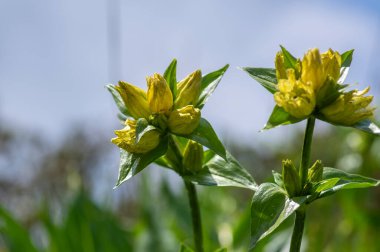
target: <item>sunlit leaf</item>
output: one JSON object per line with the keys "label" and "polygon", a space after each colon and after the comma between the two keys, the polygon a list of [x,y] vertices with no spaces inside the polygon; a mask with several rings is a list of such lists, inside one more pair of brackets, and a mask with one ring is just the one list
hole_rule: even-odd
{"label": "sunlit leaf", "polygon": [[284,190],[277,185],[272,183],[262,183],[253,196],[251,208],[251,240],[250,249],[252,250],[256,245],[258,241],[259,241],[271,233],[285,220],[293,213],[297,210],[306,199],[306,197],[289,198]]}
{"label": "sunlit leaf", "polygon": [[370,178],[355,174],[351,174],[338,169],[326,167],[324,169],[323,178],[322,182],[325,181],[330,181],[335,179],[338,180],[336,183],[332,183],[327,187],[323,188],[323,190],[318,197],[321,198],[335,193],[341,190],[346,189],[350,189],[363,188],[379,186],[380,184],[380,180]]}
{"label": "sunlit leaf", "polygon": [[253,190],[257,189],[257,185],[254,180],[248,172],[241,166],[237,160],[233,158],[231,154],[227,152],[227,156],[226,160],[215,154],[209,161],[204,164],[202,169],[198,173],[185,176],[185,179],[197,184],[208,186],[229,186],[242,187],[247,188]]}
{"label": "sunlit leaf", "polygon": [[302,121],[303,119],[296,118],[292,116],[282,108],[276,105],[273,110],[271,115],[268,121],[264,127],[264,130],[270,129],[281,125],[285,125],[292,124]]}
{"label": "sunlit leaf", "polygon": [[246,72],[255,80],[270,92],[273,94],[273,93],[277,92],[277,81],[275,69],[269,68],[261,68],[243,67],[242,70]]}
{"label": "sunlit leaf", "polygon": [[126,181],[141,171],[145,168],[151,163],[166,153],[168,145],[167,137],[163,137],[158,146],[154,149],[146,153],[142,154],[138,154],[130,153],[120,148],[120,156],[119,175],[117,183],[115,187],[116,188],[122,183]]}
{"label": "sunlit leaf", "polygon": [[206,119],[202,118],[201,117],[199,125],[194,131],[194,132],[189,135],[185,135],[181,137],[183,137],[193,140],[199,143],[213,151],[218,155],[224,158],[226,158],[226,151],[223,145],[216,134],[211,125]]}
{"label": "sunlit leaf", "polygon": [[110,84],[109,84],[107,85],[106,86],[107,90],[110,92],[121,114],[127,117],[130,117],[130,112],[129,114],[128,110],[125,105],[119,93],[116,89],[114,85]]}
{"label": "sunlit leaf", "polygon": [[352,61],[352,56],[354,51],[353,49],[348,51],[347,51],[342,54],[341,55],[341,60],[342,62],[340,72],[340,77],[338,81],[339,84],[345,83],[344,82],[348,74],[350,66]]}
{"label": "sunlit leaf", "polygon": [[297,61],[297,58],[296,58],[288,51],[284,47],[280,45],[284,58],[284,66],[286,69],[290,68],[295,69]]}
{"label": "sunlit leaf", "polygon": [[229,65],[228,64],[226,65],[220,69],[210,73],[202,77],[201,86],[201,90],[200,94],[196,107],[201,108],[202,108],[208,99],[211,94],[213,93],[227,69],[228,69]]}
{"label": "sunlit leaf", "polygon": [[373,122],[368,119],[367,119],[359,122],[352,126],[353,127],[360,130],[364,131],[368,133],[376,135],[380,135],[380,128]]}
{"label": "sunlit leaf", "polygon": [[173,96],[173,100],[175,100],[177,92],[177,87],[176,72],[177,60],[175,59],[173,59],[169,66],[167,68],[164,73],[164,77],[172,92]]}

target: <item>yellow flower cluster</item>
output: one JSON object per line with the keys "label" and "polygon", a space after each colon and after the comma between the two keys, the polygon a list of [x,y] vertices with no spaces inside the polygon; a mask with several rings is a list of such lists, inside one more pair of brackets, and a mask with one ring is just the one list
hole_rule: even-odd
{"label": "yellow flower cluster", "polygon": [[125,82],[120,82],[116,87],[131,116],[135,119],[144,118],[151,124],[157,127],[158,129],[147,131],[141,138],[136,137],[136,121],[129,119],[125,121],[126,126],[124,129],[115,131],[117,137],[110,140],[116,145],[132,153],[145,153],[155,148],[159,144],[161,132],[167,129],[172,133],[180,135],[186,135],[190,134],[198,127],[201,115],[200,110],[194,107],[199,97],[202,76],[200,69],[189,75],[177,84],[177,96],[174,101],[173,95],[164,77],[157,73],[146,78],[148,88],[147,92],[135,86]]}
{"label": "yellow flower cluster", "polygon": [[300,58],[292,68],[285,66],[285,59],[282,52],[277,53],[275,61],[276,71],[276,75],[278,82],[278,91],[274,94],[274,98],[277,105],[296,118],[303,119],[308,117],[318,108],[323,118],[330,122],[343,125],[352,125],[359,121],[372,116],[375,109],[368,107],[372,100],[372,96],[363,96],[368,92],[368,88],[360,92],[356,90],[345,93],[339,93],[336,99],[325,106],[319,107],[328,96],[333,92],[338,92],[337,83],[339,79],[342,60],[339,53],[330,49],[326,52],[321,54],[318,49],[310,49],[304,56],[301,62]]}

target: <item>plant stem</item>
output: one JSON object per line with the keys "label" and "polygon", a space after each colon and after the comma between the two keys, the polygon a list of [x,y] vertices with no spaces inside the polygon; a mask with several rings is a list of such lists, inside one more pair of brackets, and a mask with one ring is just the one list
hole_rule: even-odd
{"label": "plant stem", "polygon": [[[310,117],[307,121],[303,146],[302,153],[300,169],[299,171],[301,180],[301,185],[303,190],[306,183],[308,174],[308,170],[310,165],[310,157],[312,140],[315,122],[315,117]],[[296,211],[296,217],[292,237],[291,241],[290,252],[299,252],[301,247],[303,233],[306,214],[306,209],[302,207]]]}
{"label": "plant stem", "polygon": [[315,123],[315,119],[314,117],[310,117],[307,121],[307,125],[306,127],[304,141],[303,145],[301,162],[300,173],[302,189],[306,183],[307,178],[308,174],[308,170],[310,165],[310,160],[311,146],[314,128]]}
{"label": "plant stem", "polygon": [[306,214],[304,209],[300,209],[296,211],[296,217],[294,226],[293,233],[291,241],[290,252],[299,252],[301,246],[303,233]]}
{"label": "plant stem", "polygon": [[203,242],[201,218],[199,205],[198,201],[197,196],[195,185],[190,182],[184,180],[185,185],[188,193],[189,202],[191,210],[193,229],[194,241],[195,251],[198,252],[203,252]]}

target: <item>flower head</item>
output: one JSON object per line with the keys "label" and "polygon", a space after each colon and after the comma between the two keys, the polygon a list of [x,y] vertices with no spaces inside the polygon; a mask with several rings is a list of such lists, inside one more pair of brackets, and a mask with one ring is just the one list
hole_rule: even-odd
{"label": "flower head", "polygon": [[287,71],[288,79],[280,79],[278,84],[278,88],[279,92],[274,93],[274,98],[278,106],[283,107],[287,111],[293,116],[297,118],[305,118],[313,112],[315,105],[316,101],[314,92],[313,88],[300,80],[295,80],[295,74],[293,69],[288,69]]}
{"label": "flower head", "polygon": [[302,60],[293,59],[292,63],[287,62],[282,52],[277,53],[275,60],[277,83],[277,91],[274,96],[276,104],[297,119],[305,119],[313,114],[318,117],[322,117],[325,120],[333,123],[347,126],[352,125],[361,120],[371,117],[375,109],[368,107],[372,100],[372,96],[363,96],[368,92],[368,88],[359,93],[357,90],[346,92],[341,91],[344,86],[338,84],[342,65],[342,58],[339,53],[331,49],[321,54],[318,49],[314,48],[306,52]]}
{"label": "flower head", "polygon": [[177,84],[178,95],[175,98],[164,77],[157,73],[151,76],[146,78],[148,88],[147,92],[126,82],[120,82],[116,89],[119,93],[130,115],[135,119],[143,118],[147,120],[148,124],[153,126],[158,130],[152,130],[144,133],[142,137],[136,140],[136,121],[128,119],[124,129],[115,131],[117,137],[112,139],[113,143],[131,153],[145,153],[154,148],[158,145],[161,134],[165,134],[168,131],[173,134],[184,135],[190,134],[198,127],[201,115],[200,109],[195,107],[199,97],[201,80],[201,71],[197,70],[186,77]]}
{"label": "flower head", "polygon": [[121,130],[116,130],[115,133],[117,137],[110,140],[119,147],[128,151],[132,153],[145,153],[155,148],[159,143],[160,134],[157,130],[153,130],[149,131],[142,135],[139,140],[136,136],[136,121],[128,119],[125,121],[126,127]]}
{"label": "flower head", "polygon": [[369,87],[368,87],[362,91],[354,90],[341,94],[333,103],[326,107],[321,110],[321,113],[326,120],[333,123],[341,125],[350,126],[360,121],[368,118],[373,117],[373,113],[376,108],[368,107],[374,96],[363,96],[369,91]]}

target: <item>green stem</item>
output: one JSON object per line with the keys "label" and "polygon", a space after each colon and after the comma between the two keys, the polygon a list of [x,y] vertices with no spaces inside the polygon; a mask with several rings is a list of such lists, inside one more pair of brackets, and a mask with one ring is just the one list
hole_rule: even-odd
{"label": "green stem", "polygon": [[[301,181],[302,190],[307,182],[308,170],[310,166],[310,161],[311,147],[313,134],[315,123],[315,117],[310,117],[307,121],[303,146],[302,153],[300,169],[299,170]],[[290,252],[299,252],[301,246],[305,220],[306,214],[306,210],[303,208],[301,208],[296,211],[296,217],[292,237],[291,241]]]}
{"label": "green stem", "polygon": [[291,241],[290,252],[299,252],[301,247],[303,233],[305,220],[306,214],[304,209],[300,209],[296,211],[296,217],[294,226],[293,233]]}
{"label": "green stem", "polygon": [[300,169],[301,184],[303,188],[306,183],[308,174],[308,170],[310,166],[310,157],[312,140],[315,122],[315,118],[314,117],[310,117],[307,121],[307,123],[304,140],[302,152],[301,166]]}
{"label": "green stem", "polygon": [[203,252],[203,242],[201,218],[199,205],[198,201],[197,196],[195,185],[190,182],[184,180],[185,184],[188,194],[189,202],[191,210],[193,229],[194,241],[195,251],[198,252]]}

